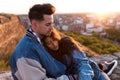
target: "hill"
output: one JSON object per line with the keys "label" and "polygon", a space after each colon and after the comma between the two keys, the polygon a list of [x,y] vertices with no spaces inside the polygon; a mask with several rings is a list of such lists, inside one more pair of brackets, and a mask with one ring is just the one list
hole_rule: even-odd
{"label": "hill", "polygon": [[[1,20],[0,27],[0,33],[1,31],[0,38],[0,61],[3,60],[7,61],[9,57],[16,45],[23,36],[25,33],[25,27],[20,23],[19,19],[16,15],[10,14],[8,14],[0,13],[0,22]],[[0,67],[3,66],[1,62],[0,64]],[[8,64],[8,61],[7,62],[6,64]]]}

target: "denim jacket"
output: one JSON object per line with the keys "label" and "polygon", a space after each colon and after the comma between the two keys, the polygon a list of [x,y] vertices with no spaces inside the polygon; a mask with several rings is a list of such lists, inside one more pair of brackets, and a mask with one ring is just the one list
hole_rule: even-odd
{"label": "denim jacket", "polygon": [[66,54],[63,56],[62,63],[66,65],[67,67],[67,74],[72,73],[72,74],[76,74],[77,72],[78,76],[78,80],[110,80],[108,76],[102,71],[101,71],[99,67],[96,63],[85,56],[83,52],[76,50],[72,50],[74,51],[70,54],[72,55],[68,55]]}
{"label": "denim jacket", "polygon": [[[12,75],[14,79],[15,80],[73,80],[72,78],[68,78],[70,77],[65,75],[64,76],[66,69],[65,65],[64,65],[60,62],[54,59],[45,49],[42,44],[39,43],[33,34],[31,34],[28,30],[27,33],[20,41],[13,52],[10,58],[10,66],[12,71]],[[53,78],[48,78],[48,77],[52,77]]]}
{"label": "denim jacket", "polygon": [[77,50],[74,50],[71,55],[69,55],[65,54],[63,57],[62,63],[66,65],[67,67],[67,74],[72,73],[72,74],[76,74],[77,72],[78,76],[78,80],[92,80],[92,79],[94,75],[94,73],[89,63],[89,59],[84,55],[85,54]]}

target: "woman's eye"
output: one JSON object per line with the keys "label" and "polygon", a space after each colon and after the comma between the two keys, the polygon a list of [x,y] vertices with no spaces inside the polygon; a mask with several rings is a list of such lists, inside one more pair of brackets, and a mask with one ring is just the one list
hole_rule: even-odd
{"label": "woman's eye", "polygon": [[47,41],[47,45],[50,45],[52,43],[48,42]]}

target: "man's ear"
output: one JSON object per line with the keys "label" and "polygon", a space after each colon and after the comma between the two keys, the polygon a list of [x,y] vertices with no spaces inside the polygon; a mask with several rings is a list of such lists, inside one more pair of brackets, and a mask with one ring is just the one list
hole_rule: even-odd
{"label": "man's ear", "polygon": [[37,26],[37,21],[33,19],[31,23],[33,26]]}

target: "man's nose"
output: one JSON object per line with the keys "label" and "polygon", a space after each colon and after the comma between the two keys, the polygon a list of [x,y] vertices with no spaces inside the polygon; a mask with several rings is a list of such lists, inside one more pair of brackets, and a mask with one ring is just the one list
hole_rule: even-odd
{"label": "man's nose", "polygon": [[54,26],[54,24],[51,24],[50,27],[51,30],[53,30]]}
{"label": "man's nose", "polygon": [[53,31],[54,27],[51,26],[49,29],[51,30],[49,31]]}

